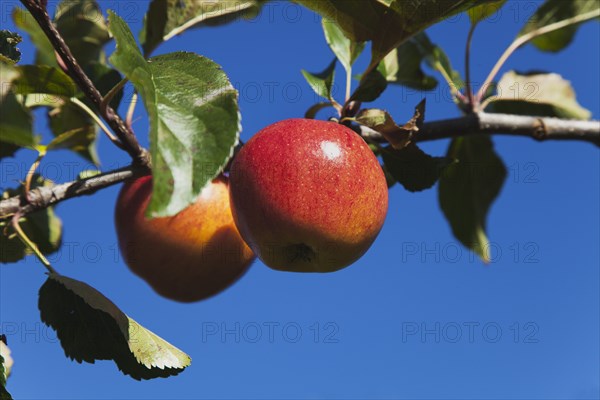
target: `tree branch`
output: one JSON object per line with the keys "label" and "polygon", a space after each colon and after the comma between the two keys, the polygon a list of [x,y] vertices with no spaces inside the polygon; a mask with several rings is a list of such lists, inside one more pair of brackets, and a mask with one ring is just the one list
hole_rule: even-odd
{"label": "tree branch", "polygon": [[[418,142],[473,135],[486,134],[500,134],[531,137],[538,140],[578,140],[590,142],[600,146],[600,121],[585,121],[502,114],[475,113],[463,117],[426,123],[421,128],[415,135],[413,141]],[[85,179],[56,185],[51,187],[39,187],[30,191],[24,196],[16,196],[0,201],[0,219],[6,218],[18,212],[23,215],[54,205],[70,198],[92,194],[98,190],[117,184],[130,178],[144,175],[150,173],[147,167],[134,164],[130,166]],[[365,127],[361,127],[361,135],[367,139],[379,142],[386,142],[380,133]]]}
{"label": "tree branch", "polygon": [[[600,121],[565,120],[556,118],[486,113],[474,113],[459,118],[429,122],[423,125],[413,138],[413,142],[421,142],[456,137],[483,134],[493,134],[530,137],[537,140],[577,140],[590,142],[600,146]],[[385,140],[381,134],[368,128],[363,128],[360,135],[373,141],[384,142]]]}
{"label": "tree branch", "polygon": [[61,35],[57,30],[50,17],[43,2],[35,0],[21,0],[21,3],[27,8],[46,35],[56,51],[61,58],[71,76],[86,96],[97,108],[103,118],[113,130],[121,142],[124,148],[136,163],[146,165],[149,161],[147,151],[141,147],[132,131],[126,126],[114,109],[109,106],[103,107],[103,99],[101,94],[83,70],[74,57]]}
{"label": "tree branch", "polygon": [[150,172],[146,167],[137,165],[130,165],[130,166],[98,175],[88,178],[47,187],[43,186],[38,187],[27,192],[27,199],[23,196],[16,196],[0,201],[0,219],[6,218],[19,212],[21,216],[49,207],[70,198],[93,194],[98,190],[105,188],[124,181],[130,178],[144,175]]}

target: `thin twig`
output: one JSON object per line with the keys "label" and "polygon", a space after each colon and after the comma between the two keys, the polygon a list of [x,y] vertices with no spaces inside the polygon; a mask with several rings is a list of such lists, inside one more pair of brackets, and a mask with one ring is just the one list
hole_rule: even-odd
{"label": "thin twig", "polygon": [[39,249],[35,243],[30,240],[20,226],[19,221],[22,216],[21,212],[16,212],[12,218],[11,224],[17,235],[24,245],[28,247],[36,256],[50,273],[57,273],[51,265],[47,259]]}
{"label": "thin twig", "polygon": [[133,119],[134,113],[138,98],[137,92],[134,92],[132,96],[131,101],[128,108],[126,116],[126,124],[131,131],[133,131],[132,124],[133,126]]}
{"label": "thin twig", "polygon": [[109,104],[117,93],[123,88],[128,81],[128,79],[124,78],[116,85],[109,90],[109,91],[104,97],[100,106],[100,110],[101,110],[105,111]]}
{"label": "thin twig", "polygon": [[[586,141],[600,146],[600,121],[587,121],[502,114],[474,113],[458,118],[425,123],[413,137],[413,141],[418,142],[473,135],[484,135],[495,134],[528,137],[538,140],[573,140]],[[24,215],[42,209],[71,198],[91,194],[98,190],[118,183],[130,178],[151,173],[146,167],[133,165],[122,169],[109,172],[89,178],[47,187],[42,186],[31,190],[28,194],[32,201],[23,205],[21,196],[16,196],[0,201],[0,219],[4,219],[18,212]],[[377,142],[386,142],[382,135],[370,129],[362,129],[361,134],[366,140]]]}
{"label": "thin twig", "polygon": [[346,88],[345,99],[345,103],[347,103],[350,98],[351,94],[352,76],[352,67],[350,66],[351,67],[347,70],[346,71]]}
{"label": "thin twig", "polygon": [[474,97],[471,78],[470,62],[471,60],[471,46],[473,37],[477,22],[472,22],[469,30],[466,44],[465,57],[465,76],[466,80],[465,84],[466,86],[465,90],[466,90],[467,99],[470,111],[474,111],[477,107]]}
{"label": "thin twig", "polygon": [[90,108],[77,98],[74,97],[69,100],[76,105],[96,122],[96,123],[106,135],[114,144],[120,148],[123,148],[123,144],[117,139],[103,122]]}
{"label": "thin twig", "polygon": [[586,21],[595,18],[600,17],[600,10],[595,10],[545,26],[527,33],[517,38],[504,52],[495,65],[479,90],[477,96],[478,100],[482,99],[486,92],[487,88],[495,78],[502,67],[511,55],[519,48],[528,42],[542,35],[568,26]]}
{"label": "thin twig", "polygon": [[464,95],[463,95],[455,84],[452,78],[438,60],[431,66],[440,73],[449,86],[451,90],[453,95],[458,99],[465,103],[466,100]]}
{"label": "thin twig", "polygon": [[26,196],[31,200],[23,204],[23,196],[16,196],[0,201],[0,219],[5,219],[18,212],[23,216],[28,214],[51,206],[68,199],[85,195],[90,195],[101,189],[108,187],[134,177],[150,174],[150,172],[146,167],[137,165],[132,165],[125,168],[112,171],[91,177],[66,183],[49,186],[41,186],[30,190]]}
{"label": "thin twig", "polygon": [[[529,137],[538,140],[575,140],[586,141],[600,146],[600,121],[592,121],[572,120],[544,117],[526,116],[505,114],[473,113],[459,118],[429,122],[424,124],[413,137],[413,142],[419,142],[474,135],[491,135],[489,134]],[[362,129],[361,134],[369,139],[381,142],[385,141],[384,137],[377,132],[369,129]]]}
{"label": "thin twig", "polygon": [[40,151],[39,150],[38,156],[35,161],[30,167],[26,176],[24,187],[24,193],[28,201],[31,199],[27,198],[27,197],[30,192],[32,178],[40,163],[43,158],[46,154],[46,150],[44,149]]}

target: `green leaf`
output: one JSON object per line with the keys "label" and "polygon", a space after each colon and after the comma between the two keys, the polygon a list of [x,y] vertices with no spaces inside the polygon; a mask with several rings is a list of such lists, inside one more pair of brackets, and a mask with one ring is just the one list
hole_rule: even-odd
{"label": "green leaf", "polygon": [[512,71],[508,71],[497,84],[497,95],[491,98],[488,111],[500,113],[506,113],[522,115],[531,115],[546,116],[570,119],[590,119],[592,115],[590,111],[580,106],[576,99],[575,93],[570,83],[555,73],[541,73],[537,72],[522,74]]}
{"label": "green leaf", "polygon": [[[101,164],[96,150],[99,130],[94,120],[77,105],[67,100],[48,104],[53,107],[48,113],[50,127],[56,139],[50,145],[49,150],[67,148],[79,154],[96,165]],[[103,96],[113,87],[121,81],[121,75],[115,70],[98,62],[91,62],[85,67],[85,72]],[[96,109],[82,92],[77,91],[75,96],[91,109]],[[110,104],[113,108],[117,108],[123,96],[122,92],[118,92],[112,100]]]}
{"label": "green leaf", "polygon": [[144,102],[149,117],[150,129],[150,148],[152,159],[153,189],[152,199],[147,209],[148,216],[159,216],[174,215],[194,201],[206,185],[222,171],[231,157],[235,146],[239,140],[240,118],[237,100],[237,93],[220,67],[211,60],[192,53],[181,52],[168,54],[153,58],[148,62],[143,58],[127,25],[115,14],[109,11],[109,27],[117,42],[117,49],[109,59],[135,86]]}
{"label": "green leaf", "polygon": [[411,141],[415,133],[418,132],[424,121],[426,103],[424,98],[415,108],[412,119],[401,127],[397,125],[391,116],[386,111],[378,109],[362,109],[355,117],[356,122],[360,124],[368,127],[382,134],[387,141],[391,144],[394,149],[400,150],[406,147]]}
{"label": "green leaf", "polygon": [[21,36],[19,34],[11,32],[7,30],[0,30],[0,54],[15,63],[19,61],[21,57],[21,53],[17,46],[22,40]]}
{"label": "green leaf", "polygon": [[347,38],[337,24],[329,22],[325,19],[322,19],[322,25],[326,41],[347,72],[350,73],[352,66],[365,47],[365,42],[355,42]]}
{"label": "green leaf", "polygon": [[[36,244],[41,252],[46,255],[54,253],[60,248],[62,237],[62,222],[55,214],[52,207],[47,208],[30,214],[20,220],[20,226],[29,239]],[[0,262],[5,263],[12,263],[20,260],[31,253],[30,249],[23,244],[10,226],[0,226]],[[36,174],[32,180],[31,189],[40,188],[41,191],[53,184],[37,175]],[[6,198],[22,194],[23,192],[23,185],[17,189],[10,189],[3,193],[2,197]],[[8,224],[10,220],[2,221]]]}
{"label": "green leaf", "polygon": [[0,82],[2,83],[0,86],[0,103],[2,102],[7,94],[13,91],[13,82],[19,77],[19,73],[16,67],[12,65],[6,63],[0,62]]}
{"label": "green leaf", "polygon": [[368,75],[361,78],[359,85],[350,98],[350,101],[369,102],[375,101],[384,91],[387,86],[387,79],[376,69],[368,73]]}
{"label": "green leaf", "polygon": [[[68,130],[57,136],[47,145],[47,150],[70,149],[77,152],[84,152],[88,150],[90,143],[95,137],[95,131],[93,127],[88,129],[84,128],[75,128],[71,130]],[[60,116],[68,115],[68,112],[63,112]]]}
{"label": "green leaf", "polygon": [[0,100],[0,131],[0,141],[3,146],[6,144],[14,145],[8,150],[3,150],[3,154],[11,154],[10,150],[14,149],[14,146],[23,147],[33,147],[36,143],[33,131],[31,114],[18,100],[13,90],[15,81],[19,76],[18,70],[14,67],[0,62]]}
{"label": "green leaf", "polygon": [[99,166],[100,162],[96,149],[97,145],[98,131],[95,123],[86,113],[73,103],[69,101],[57,107],[52,109],[48,112],[49,125],[55,137],[50,145],[49,150],[62,149],[69,149],[74,151],[95,164]]}
{"label": "green leaf", "polygon": [[337,60],[335,58],[331,63],[323,72],[319,73],[310,73],[304,70],[301,71],[304,77],[310,86],[316,94],[320,96],[329,100],[333,100],[332,94],[332,90],[334,81],[335,73],[335,68]]}
{"label": "green leaf", "polygon": [[453,84],[459,90],[465,85],[458,71],[454,70],[448,57],[442,48],[432,43],[425,33],[420,33],[413,38],[414,45],[418,48],[420,53],[425,60],[429,67],[441,73],[449,84]]}
{"label": "green leaf", "polygon": [[32,127],[32,118],[29,112],[17,99],[13,92],[9,92],[4,98],[0,104],[0,113],[2,117],[0,120],[0,142],[5,143],[9,143],[21,147],[33,147],[36,143],[36,139],[33,134]]}
{"label": "green leaf", "polygon": [[395,0],[294,0],[315,11],[324,17],[338,24],[346,36],[356,42],[372,40],[372,65],[376,65],[392,50],[400,45],[410,37],[437,22],[475,6],[485,3],[491,0],[423,0],[417,1]]}
{"label": "green leaf", "polygon": [[361,109],[355,118],[356,122],[360,124],[368,127],[382,134],[387,141],[399,145],[400,143],[404,144],[401,147],[405,146],[410,140],[411,136],[411,132],[404,132],[401,127],[397,125],[389,113],[380,109]]}
{"label": "green leaf", "polygon": [[421,66],[427,55],[422,51],[422,47],[418,46],[415,39],[411,38],[399,47],[391,51],[381,62],[378,69],[388,82],[419,90],[431,90],[438,86],[438,81],[433,77],[427,74],[422,70]]}
{"label": "green leaf", "polygon": [[446,53],[438,46],[432,43],[426,33],[422,32],[412,37],[404,43],[398,48],[391,51],[382,61],[378,67],[379,70],[389,82],[398,83],[402,85],[420,90],[430,90],[437,85],[437,81],[432,77],[428,76],[422,71],[421,66],[423,60],[431,68],[439,72],[448,83],[460,89],[464,86],[460,73],[454,70]]}
{"label": "green leaf", "polygon": [[502,161],[494,150],[492,140],[486,136],[468,136],[453,139],[447,153],[447,157],[458,161],[446,168],[439,181],[438,195],[441,209],[449,222],[455,237],[464,245],[480,256],[485,263],[490,261],[490,250],[489,241],[486,234],[486,218],[491,205],[499,194],[507,175],[506,169]]}
{"label": "green leaf", "polygon": [[159,44],[188,29],[197,27],[203,24],[228,22],[239,17],[251,17],[257,14],[264,0],[222,0],[217,2],[213,0],[151,0],[140,37],[145,56],[149,55]]}
{"label": "green leaf", "polygon": [[16,67],[16,70],[19,75],[13,82],[14,87],[13,91],[17,94],[27,95],[28,94],[47,94],[66,97],[72,97],[76,94],[77,90],[76,86],[72,79],[60,69],[46,65],[24,65]]}
{"label": "green leaf", "polygon": [[[572,0],[568,1],[560,0],[546,0],[537,10],[520,32],[518,36],[521,36],[535,30],[552,24],[591,12],[600,11],[600,2],[587,0]],[[568,46],[571,42],[578,28],[578,23],[540,36],[532,40],[533,44],[540,50],[550,52],[557,52]]]}
{"label": "green leaf", "polygon": [[80,362],[93,363],[97,360],[113,360],[122,372],[138,380],[174,376],[191,364],[191,357],[140,325],[121,311],[116,305],[95,289],[82,282],[56,274],[49,274],[48,278],[39,291],[39,307],[42,321],[55,330],[67,357]]}
{"label": "green leaf", "polygon": [[27,10],[15,7],[12,14],[13,21],[16,27],[28,33],[30,39],[36,48],[36,55],[35,60],[36,64],[40,64],[58,67],[54,50],[51,43],[47,38],[45,34],[31,14]]}
{"label": "green leaf", "polygon": [[401,150],[397,150],[389,146],[385,147],[382,152],[382,159],[387,170],[394,179],[396,181],[402,184],[407,191],[414,192],[421,191],[432,187],[437,182],[445,168],[452,163],[452,160],[446,157],[433,157],[425,153],[415,143],[411,143]]}
{"label": "green leaf", "polygon": [[110,39],[105,19],[100,8],[95,0],[63,0],[57,6],[54,19],[55,25],[76,59],[81,66],[85,67],[91,62],[105,62],[105,57],[103,47]]}
{"label": "green leaf", "polygon": [[490,2],[476,6],[468,10],[468,14],[470,18],[472,24],[476,24],[488,18],[496,13],[503,7],[507,0],[492,0]]}

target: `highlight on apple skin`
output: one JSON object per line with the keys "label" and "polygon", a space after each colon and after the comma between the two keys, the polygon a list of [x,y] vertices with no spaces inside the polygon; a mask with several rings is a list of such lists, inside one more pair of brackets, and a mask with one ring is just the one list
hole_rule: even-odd
{"label": "highlight on apple skin", "polygon": [[274,269],[301,272],[331,272],[344,268],[357,260],[368,250],[383,226],[388,206],[388,189],[383,171],[376,157],[362,138],[350,129],[338,123],[304,119],[288,119],[268,126],[252,137],[242,148],[233,161],[230,173],[230,195],[234,220],[243,238],[266,265]]}
{"label": "highlight on apple skin", "polygon": [[228,190],[228,178],[221,176],[210,183],[202,192],[196,202],[174,216],[149,219],[145,218],[145,211],[150,201],[152,190],[152,180],[149,175],[125,183],[118,197],[115,214],[116,229],[120,248],[126,263],[133,272],[145,280],[157,292],[164,297],[181,302],[192,302],[206,299],[226,289],[244,274],[255,257],[251,250],[242,239],[234,223],[230,206]]}

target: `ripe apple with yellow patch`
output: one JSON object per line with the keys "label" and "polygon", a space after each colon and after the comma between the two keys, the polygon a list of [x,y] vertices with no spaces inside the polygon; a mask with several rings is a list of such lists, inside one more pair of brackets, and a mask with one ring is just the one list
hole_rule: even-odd
{"label": "ripe apple with yellow patch", "polygon": [[383,171],[377,159],[365,141],[352,130],[338,123],[304,119],[289,119],[270,125],[259,132],[245,144],[234,159],[230,173],[230,198],[235,222],[243,238],[266,265],[274,269],[301,272],[331,272],[345,267],[356,261],[368,250],[383,226],[388,206],[388,189]]}
{"label": "ripe apple with yellow patch", "polygon": [[230,206],[228,191],[228,178],[221,176],[208,184],[195,202],[174,216],[149,219],[144,215],[151,198],[152,188],[152,180],[149,175],[126,182],[121,191],[116,206],[115,219],[119,245],[127,265],[136,274],[145,280],[162,296],[181,302],[192,302],[210,297],[224,290],[236,281],[247,269],[255,256],[241,237],[234,223]]}

